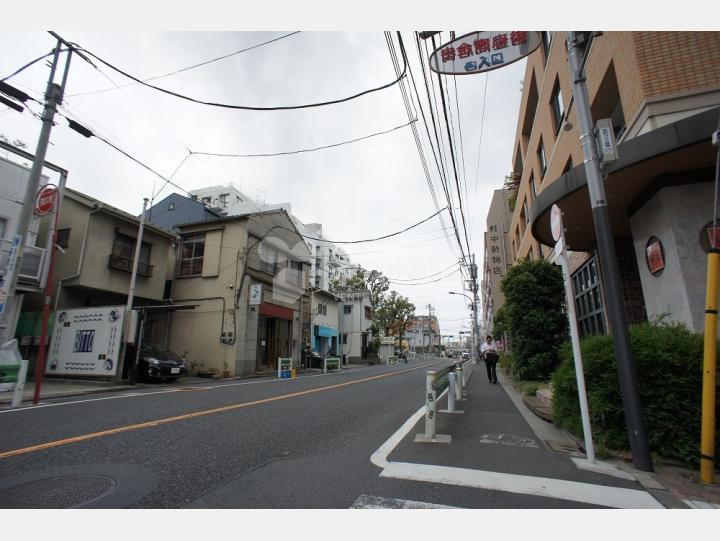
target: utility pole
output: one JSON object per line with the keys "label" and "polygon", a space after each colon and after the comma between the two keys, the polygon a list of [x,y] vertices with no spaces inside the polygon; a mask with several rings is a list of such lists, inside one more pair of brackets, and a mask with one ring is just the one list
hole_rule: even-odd
{"label": "utility pole", "polygon": [[[138,231],[138,236],[136,244],[127,303],[125,313],[125,318],[126,332],[124,333],[123,348],[123,352],[118,362],[118,376],[121,380],[125,362],[125,353],[127,346],[129,335],[135,329],[131,329],[131,324],[133,320],[130,316],[132,309],[134,299],[136,278],[139,261],[146,214],[147,205],[149,200],[148,198],[143,198],[143,209]],[[137,360],[140,348],[140,343],[136,343],[136,360]],[[135,380],[135,373],[129,380],[134,384]],[[141,341],[142,337],[138,337],[136,342]],[[133,370],[136,370],[137,366],[133,366]]]}
{"label": "utility pole", "polygon": [[576,32],[568,31],[567,39],[570,73],[573,89],[572,95],[577,108],[581,144],[585,162],[585,169],[595,229],[609,321],[613,339],[620,385],[634,467],[643,471],[653,471],[646,430],[643,422],[638,383],[634,361],[631,353],[627,322],[624,310],[619,271],[616,255],[614,239],[610,223],[602,173],[598,155],[581,53],[577,46]]}
{"label": "utility pole", "polygon": [[478,344],[480,339],[478,331],[478,320],[477,313],[478,299],[477,295],[478,291],[477,274],[477,266],[475,262],[475,254],[472,254],[471,275],[472,279],[471,284],[473,296],[473,343],[472,358],[474,363],[478,365]]}
{"label": "utility pole", "polygon": [[14,265],[9,265],[10,269],[5,278],[7,297],[0,307],[0,314],[3,318],[2,343],[12,339],[15,330],[8,319],[15,311],[14,307],[18,277],[22,262],[26,237],[31,224],[34,204],[44,164],[54,118],[57,108],[61,104],[68,75],[72,51],[68,51],[61,85],[54,83],[55,74],[58,66],[61,49],[61,43],[59,39],[53,53],[53,59],[45,95],[45,103],[43,113],[41,118],[42,126],[34,158],[24,196],[22,209],[19,218],[14,241],[17,245],[17,257]]}

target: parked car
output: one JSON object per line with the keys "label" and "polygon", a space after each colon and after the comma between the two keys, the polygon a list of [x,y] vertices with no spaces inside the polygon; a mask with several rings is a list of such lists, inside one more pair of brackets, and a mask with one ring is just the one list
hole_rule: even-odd
{"label": "parked car", "polygon": [[470,353],[467,351],[463,351],[461,355],[463,360],[466,360],[470,358]]}
{"label": "parked car", "polygon": [[[137,367],[134,368],[137,380],[143,380],[166,381],[171,382],[186,374],[186,367],[185,362],[181,356],[173,352],[163,345],[147,341],[143,341],[140,348],[140,354]],[[127,351],[127,358],[130,367],[133,367],[136,353],[135,345],[128,344]]]}
{"label": "parked car", "polygon": [[305,366],[308,368],[317,368],[322,369],[324,365],[324,360],[322,355],[318,352],[314,350],[305,349],[303,353],[305,358]]}

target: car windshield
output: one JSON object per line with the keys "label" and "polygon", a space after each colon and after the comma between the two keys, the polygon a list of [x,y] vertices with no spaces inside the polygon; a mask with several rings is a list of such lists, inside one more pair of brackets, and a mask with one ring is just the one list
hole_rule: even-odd
{"label": "car windshield", "polygon": [[166,347],[156,343],[150,342],[142,342],[141,350],[143,353],[155,355],[166,355],[172,352]]}

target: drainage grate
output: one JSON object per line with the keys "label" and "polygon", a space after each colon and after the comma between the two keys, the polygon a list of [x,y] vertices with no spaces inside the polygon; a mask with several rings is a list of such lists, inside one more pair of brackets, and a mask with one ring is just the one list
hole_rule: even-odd
{"label": "drainage grate", "polygon": [[576,445],[572,443],[563,442],[554,440],[543,440],[546,445],[551,449],[556,452],[570,454],[579,456],[583,456],[584,454],[580,448]]}

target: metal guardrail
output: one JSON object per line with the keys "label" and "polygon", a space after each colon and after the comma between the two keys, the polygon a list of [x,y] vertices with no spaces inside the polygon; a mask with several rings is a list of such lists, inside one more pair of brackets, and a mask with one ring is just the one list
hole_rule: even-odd
{"label": "metal guardrail", "polygon": [[415,442],[431,442],[450,443],[452,436],[436,433],[437,399],[449,387],[450,381],[449,374],[456,368],[453,364],[443,369],[436,371],[428,371],[426,377],[426,399],[425,432],[422,434],[417,434],[415,438]]}
{"label": "metal guardrail", "polygon": [[23,359],[18,362],[6,362],[0,363],[0,391],[4,391],[13,390],[14,392],[11,407],[15,408],[21,405],[28,367],[28,360]]}
{"label": "metal guardrail", "polygon": [[324,357],[324,362],[323,373],[327,373],[328,369],[342,370],[342,365],[340,357]]}
{"label": "metal guardrail", "polygon": [[416,435],[415,442],[428,442],[451,443],[451,435],[436,434],[437,401],[444,391],[448,389],[448,409],[440,411],[450,413],[464,413],[454,408],[457,400],[464,400],[465,395],[464,390],[472,373],[472,360],[457,361],[441,370],[427,372],[426,381],[426,402],[425,429],[424,433]]}

